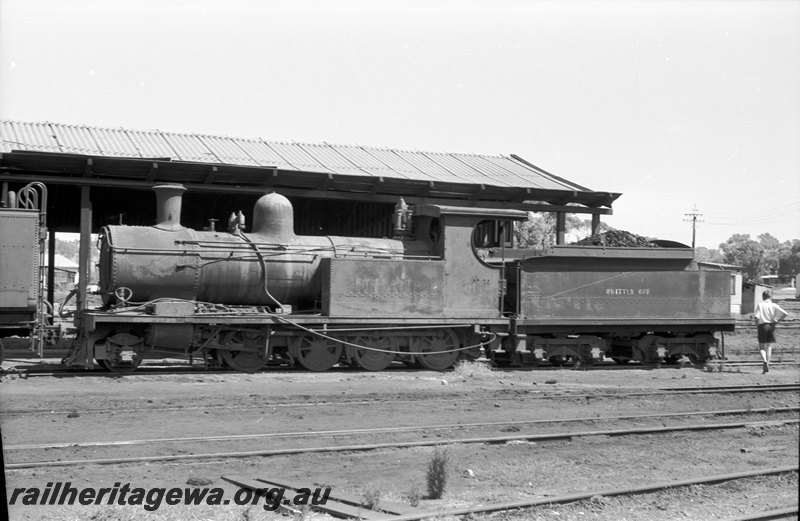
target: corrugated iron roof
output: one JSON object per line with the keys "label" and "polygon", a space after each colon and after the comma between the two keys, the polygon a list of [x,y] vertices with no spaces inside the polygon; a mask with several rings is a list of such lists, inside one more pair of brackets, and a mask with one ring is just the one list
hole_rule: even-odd
{"label": "corrugated iron roof", "polygon": [[39,151],[107,157],[153,159],[166,157],[173,161],[246,166],[274,166],[280,170],[433,182],[469,184],[511,188],[587,192],[591,190],[551,174],[516,157],[478,155],[472,154],[422,152],[350,145],[287,143],[261,139],[174,133],[155,130],[147,131],[35,122],[0,121],[0,152],[23,151]]}

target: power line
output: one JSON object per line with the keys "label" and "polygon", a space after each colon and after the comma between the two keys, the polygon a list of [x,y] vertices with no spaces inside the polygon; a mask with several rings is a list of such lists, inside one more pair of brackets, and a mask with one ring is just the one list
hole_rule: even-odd
{"label": "power line", "polygon": [[695,249],[696,230],[696,226],[697,222],[703,222],[702,220],[698,220],[698,217],[704,215],[700,213],[695,204],[693,208],[690,212],[684,215],[689,218],[683,220],[692,223],[692,248]]}

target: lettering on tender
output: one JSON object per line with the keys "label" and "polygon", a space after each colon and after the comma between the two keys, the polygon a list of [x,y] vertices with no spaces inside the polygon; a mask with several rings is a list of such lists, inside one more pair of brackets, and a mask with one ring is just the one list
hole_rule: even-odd
{"label": "lettering on tender", "polygon": [[605,291],[606,295],[650,295],[652,291],[648,288],[640,288],[636,289],[630,288],[607,288]]}

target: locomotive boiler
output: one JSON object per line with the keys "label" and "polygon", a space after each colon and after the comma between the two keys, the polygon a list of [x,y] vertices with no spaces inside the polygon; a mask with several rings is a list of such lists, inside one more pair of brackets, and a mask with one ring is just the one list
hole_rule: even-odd
{"label": "locomotive boiler", "polygon": [[198,231],[182,226],[180,220],[183,186],[161,185],[155,187],[157,202],[157,223],[152,227],[106,226],[100,234],[99,282],[106,303],[121,301],[145,302],[161,298],[169,298],[222,304],[259,306],[282,309],[310,309],[321,299],[321,262],[330,257],[365,257],[391,259],[431,257],[430,245],[414,240],[405,240],[294,235],[293,206],[284,196],[274,193],[262,196],[254,205],[251,232],[245,233],[243,214],[232,215],[227,231]]}

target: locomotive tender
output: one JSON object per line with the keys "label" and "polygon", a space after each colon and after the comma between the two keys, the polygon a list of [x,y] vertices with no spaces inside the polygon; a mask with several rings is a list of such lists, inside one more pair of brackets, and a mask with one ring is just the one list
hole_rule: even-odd
{"label": "locomotive tender", "polygon": [[486,247],[481,231],[528,218],[524,211],[422,204],[409,208],[400,200],[394,214],[395,238],[389,239],[294,235],[292,203],[277,193],[266,194],[256,202],[249,233],[242,213],[232,215],[227,231],[189,229],[180,224],[183,186],[156,186],[157,222],[154,226],[107,226],[101,231],[99,271],[104,308],[83,311],[78,318],[79,337],[65,363],[91,368],[95,360],[111,371],[132,371],[148,354],[178,353],[212,360],[240,371],[254,372],[269,364],[296,364],[313,371],[327,370],[341,361],[370,371],[383,370],[396,360],[434,370],[445,370],[461,358],[475,359],[483,353],[498,364],[535,364],[543,360],[588,363],[609,356],[620,362],[674,361],[684,355],[697,362],[716,355],[715,331],[734,330],[730,310],[730,276],[727,272],[699,270],[691,248],[610,248],[594,246],[557,246],[545,256],[525,256],[518,250]]}

